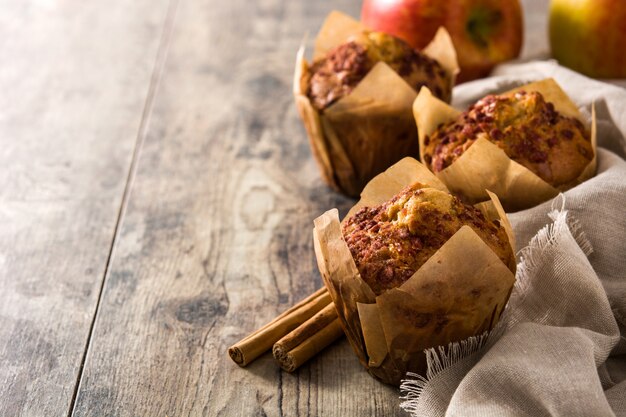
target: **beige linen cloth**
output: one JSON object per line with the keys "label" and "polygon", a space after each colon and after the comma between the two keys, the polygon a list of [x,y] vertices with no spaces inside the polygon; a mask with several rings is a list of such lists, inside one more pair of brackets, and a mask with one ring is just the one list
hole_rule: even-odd
{"label": "beige linen cloth", "polygon": [[409,374],[402,388],[403,408],[415,416],[626,416],[626,160],[626,90],[584,77],[550,62],[535,62],[500,67],[492,77],[458,87],[454,92],[456,108],[463,108],[488,93],[505,91],[533,80],[553,77],[588,116],[594,101],[598,119],[598,169],[595,177],[551,200],[531,209],[510,214],[519,249],[525,247],[518,255],[517,283],[499,327],[488,337],[476,338],[454,346],[427,351],[429,370],[426,378]]}

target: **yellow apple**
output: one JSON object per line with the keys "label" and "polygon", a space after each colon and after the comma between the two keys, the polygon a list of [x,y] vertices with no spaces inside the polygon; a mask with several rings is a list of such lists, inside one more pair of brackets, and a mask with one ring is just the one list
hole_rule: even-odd
{"label": "yellow apple", "polygon": [[552,0],[550,6],[549,29],[551,50],[554,57],[563,65],[589,76],[597,78],[626,78],[626,0]]}

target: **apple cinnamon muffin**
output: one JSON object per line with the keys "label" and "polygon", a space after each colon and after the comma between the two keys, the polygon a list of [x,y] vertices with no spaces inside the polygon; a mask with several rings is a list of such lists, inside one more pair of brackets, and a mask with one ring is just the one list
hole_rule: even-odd
{"label": "apple cinnamon muffin", "polygon": [[541,93],[520,91],[503,95],[490,95],[480,100],[451,122],[442,125],[431,135],[424,138],[423,162],[435,173],[441,171],[452,164],[458,158],[479,138],[484,138],[497,145],[513,160],[524,166],[548,183],[557,188],[570,186],[575,181],[594,156],[590,134],[578,119],[560,114],[551,103],[546,101]]}
{"label": "apple cinnamon muffin", "polygon": [[343,226],[342,233],[362,278],[377,295],[403,284],[438,250],[464,225],[471,227],[511,271],[515,271],[515,264],[511,265],[512,251],[505,229],[498,220],[492,221],[486,219],[482,212],[473,206],[464,204],[455,196],[416,182],[402,191],[387,202],[375,207],[364,207],[347,220]]}
{"label": "apple cinnamon muffin", "polygon": [[426,86],[440,99],[449,102],[451,95],[451,83],[450,76],[437,61],[412,48],[404,41],[382,32],[364,31],[361,36],[355,37],[329,51],[325,57],[314,62],[310,69],[309,87],[307,93],[314,107],[321,111],[351,92],[373,67],[377,62],[384,61],[418,93],[422,86]]}

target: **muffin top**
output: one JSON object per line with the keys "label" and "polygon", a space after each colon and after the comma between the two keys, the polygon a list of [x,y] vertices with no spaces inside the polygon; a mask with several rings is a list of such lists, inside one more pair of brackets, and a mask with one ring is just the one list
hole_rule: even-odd
{"label": "muffin top", "polygon": [[342,232],[362,278],[377,295],[403,284],[439,249],[464,225],[471,227],[505,264],[511,268],[515,266],[509,264],[512,255],[512,250],[505,230],[498,220],[494,221],[487,220],[479,209],[465,204],[451,194],[429,187],[420,183],[414,183],[387,202],[375,207],[364,207],[356,213],[344,223]]}
{"label": "muffin top", "polygon": [[427,86],[437,97],[448,102],[451,94],[449,76],[441,65],[435,60],[413,49],[405,42],[397,38],[382,32],[364,31],[360,36],[354,37],[330,50],[325,57],[314,62],[310,69],[310,79],[307,94],[315,108],[322,110],[352,91],[367,74],[375,64],[381,61],[385,62],[413,88],[418,92],[422,86]]}
{"label": "muffin top", "polygon": [[578,119],[560,114],[551,103],[546,101],[541,93],[519,91],[504,95],[490,95],[480,100],[455,120],[440,126],[432,135],[425,137],[424,162],[434,172],[438,172],[449,166],[458,158],[478,139],[482,137],[497,145],[513,160],[524,166],[548,183],[555,187],[564,187],[575,181],[594,156],[589,133]]}

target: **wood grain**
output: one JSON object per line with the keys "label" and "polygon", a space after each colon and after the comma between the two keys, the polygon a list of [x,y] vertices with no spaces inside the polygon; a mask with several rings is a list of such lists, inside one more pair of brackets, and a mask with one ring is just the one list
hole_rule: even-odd
{"label": "wood grain", "polygon": [[0,11],[0,197],[0,416],[61,416],[68,415],[97,302],[152,70],[166,6],[164,1],[54,2],[3,2]]}
{"label": "wood grain", "polygon": [[116,245],[82,379],[74,415],[156,416],[243,415],[396,415],[398,401],[396,391],[368,377],[345,341],[338,343],[291,376],[280,370],[268,353],[243,370],[229,360],[227,347],[322,285],[314,261],[311,232],[313,219],[330,207],[340,206],[344,214],[351,203],[322,185],[294,105],[290,86],[296,51],[305,32],[315,33],[326,13],[334,6],[355,13],[355,3],[338,1],[292,2],[275,0],[214,2],[182,0],[178,7],[168,56],[150,117],[150,122],[120,235]]}
{"label": "wood grain", "polygon": [[[397,392],[367,376],[345,341],[336,343],[292,375],[281,371],[268,353],[244,370],[227,359],[227,347],[321,285],[315,265],[311,239],[312,219],[333,206],[345,213],[352,203],[322,185],[289,92],[295,53],[306,32],[311,40],[326,14],[335,7],[358,17],[358,0],[290,1],[141,0],[111,2],[44,1],[3,2],[0,11],[0,317],[0,416],[77,416],[296,415],[300,416],[399,415]],[[523,58],[542,56],[546,50],[544,0],[525,0],[527,35]],[[72,398],[78,381],[78,396],[73,410]]]}
{"label": "wood grain", "polygon": [[353,202],[336,195],[321,183],[289,91],[296,49],[307,30],[313,38],[326,13],[335,7],[358,16],[358,1],[331,1],[233,0],[226,2],[180,0],[167,58],[150,117],[150,124],[104,290],[74,412],[74,416],[101,415],[129,416],[142,415],[169,416],[294,415],[301,416],[400,415],[398,392],[366,375],[345,340],[335,344],[292,375],[282,372],[268,354],[242,370],[227,357],[227,347],[321,285],[315,265],[311,236],[312,220],[328,208],[339,207],[344,214]]}

